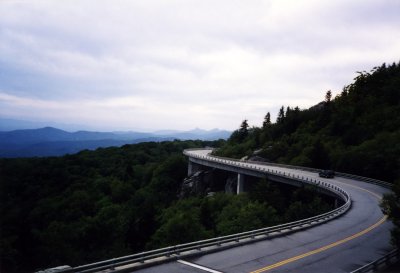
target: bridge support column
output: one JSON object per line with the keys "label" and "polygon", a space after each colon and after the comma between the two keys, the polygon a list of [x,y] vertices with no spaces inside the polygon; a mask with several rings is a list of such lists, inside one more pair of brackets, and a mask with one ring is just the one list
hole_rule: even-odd
{"label": "bridge support column", "polygon": [[188,177],[189,177],[195,172],[194,169],[194,163],[192,163],[189,159],[188,168]]}
{"label": "bridge support column", "polygon": [[189,177],[198,171],[202,170],[202,166],[193,162],[189,160],[188,165],[188,177]]}
{"label": "bridge support column", "polygon": [[338,199],[336,198],[335,197],[334,206],[335,209],[338,208]]}
{"label": "bridge support column", "polygon": [[242,174],[238,173],[237,186],[237,194],[239,194],[243,192],[244,188],[244,174]]}

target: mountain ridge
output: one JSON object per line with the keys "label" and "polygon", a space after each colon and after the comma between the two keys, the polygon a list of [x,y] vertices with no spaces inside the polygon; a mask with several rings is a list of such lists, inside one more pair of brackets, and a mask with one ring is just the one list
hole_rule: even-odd
{"label": "mountain ridge", "polygon": [[101,147],[120,146],[127,144],[133,144],[143,142],[156,141],[154,142],[168,141],[176,139],[181,140],[210,140],[225,139],[229,137],[231,132],[224,130],[216,129],[210,130],[196,129],[188,131],[159,131],[164,134],[156,133],[148,133],[131,131],[123,132],[113,132],[81,131],[70,132],[49,126],[36,129],[21,129],[9,131],[0,131],[0,157],[20,157],[43,156],[60,156],[66,154],[75,153],[86,149],[93,150]]}

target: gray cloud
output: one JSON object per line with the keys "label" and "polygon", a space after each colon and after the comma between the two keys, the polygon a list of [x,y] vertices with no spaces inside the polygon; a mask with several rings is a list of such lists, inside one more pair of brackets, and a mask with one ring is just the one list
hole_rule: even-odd
{"label": "gray cloud", "polygon": [[322,100],[325,90],[332,89],[335,94],[346,84],[350,83],[356,71],[369,69],[384,62],[398,61],[400,44],[400,4],[393,0],[353,0],[323,1],[313,0],[293,1],[289,0],[253,1],[161,1],[157,0],[143,1],[106,0],[60,1],[37,0],[33,1],[0,1],[0,116],[47,120],[56,119],[60,122],[98,124],[105,129],[112,127],[157,129],[166,128],[186,129],[198,126],[206,128],[218,127],[235,129],[243,118],[248,118],[252,124],[259,124],[267,110],[274,114],[281,105],[308,107]]}

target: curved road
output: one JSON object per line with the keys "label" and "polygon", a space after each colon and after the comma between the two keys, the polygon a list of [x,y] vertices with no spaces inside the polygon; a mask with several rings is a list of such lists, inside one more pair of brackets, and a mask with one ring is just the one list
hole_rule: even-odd
{"label": "curved road", "polygon": [[[255,163],[245,163],[249,165],[256,165],[262,168],[289,173],[323,181],[339,186],[350,194],[352,201],[352,207],[345,215],[321,225],[287,235],[233,248],[183,261],[171,262],[136,271],[146,273],[155,272],[159,273],[214,272],[247,272],[251,273],[272,272],[302,272],[306,273],[319,272],[329,273],[350,272],[388,253],[393,248],[390,244],[390,231],[392,225],[382,213],[379,207],[379,201],[383,194],[390,191],[378,185],[369,184],[364,182],[337,177],[333,179],[318,178],[318,174],[306,171],[273,166],[259,165]],[[194,150],[188,152],[190,156],[204,156],[211,159],[210,150]]]}

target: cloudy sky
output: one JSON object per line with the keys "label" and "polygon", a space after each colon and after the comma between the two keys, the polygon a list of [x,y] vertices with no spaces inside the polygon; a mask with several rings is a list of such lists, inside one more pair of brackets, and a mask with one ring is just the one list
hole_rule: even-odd
{"label": "cloudy sky", "polygon": [[356,71],[371,70],[373,66],[400,61],[400,0],[249,0],[125,0],[0,0],[0,117],[4,118],[77,124],[83,127],[101,130],[140,130],[210,128],[236,129],[246,117],[251,125],[260,125],[266,112],[270,111],[274,119],[280,105],[307,108],[322,100],[326,91],[331,89],[334,95],[339,93],[344,85],[351,83]]}

